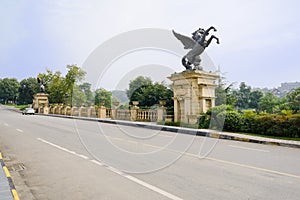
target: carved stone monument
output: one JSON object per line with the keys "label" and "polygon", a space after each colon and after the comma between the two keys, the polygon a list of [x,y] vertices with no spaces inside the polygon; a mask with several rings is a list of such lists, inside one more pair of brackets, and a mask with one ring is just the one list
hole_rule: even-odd
{"label": "carved stone monument", "polygon": [[35,111],[35,112],[40,113],[48,114],[49,112],[49,107],[48,94],[42,93],[38,93],[34,95],[33,103],[33,107]]}
{"label": "carved stone monument", "polygon": [[[215,82],[219,77],[218,73],[205,72],[200,65],[201,60],[200,56],[209,45],[214,38],[219,45],[219,40],[216,36],[212,35],[207,41],[205,36],[209,35],[209,31],[212,30],[216,31],[215,27],[211,27],[207,30],[200,28],[192,33],[192,37],[188,37],[180,34],[173,31],[174,36],[181,41],[185,49],[191,49],[182,59],[182,65],[187,69],[180,73],[175,73],[168,77],[173,83],[173,88],[174,98],[173,96],[174,104],[174,122],[181,122],[191,124],[197,123],[198,118],[210,108],[215,106],[215,90],[216,86]],[[192,64],[194,67],[193,69]]]}
{"label": "carved stone monument", "polygon": [[215,105],[215,88],[216,86],[215,81],[219,78],[218,74],[205,72],[198,70],[189,70],[179,73],[175,73],[168,77],[174,83],[172,84],[174,96],[173,98],[174,102],[174,122],[182,122],[186,123],[193,124],[197,123],[199,116]]}
{"label": "carved stone monument", "polygon": [[35,112],[40,113],[49,114],[49,105],[48,94],[44,93],[45,91],[44,81],[38,77],[37,80],[37,81],[40,86],[40,93],[35,94],[34,96],[33,103],[33,107],[35,111]]}

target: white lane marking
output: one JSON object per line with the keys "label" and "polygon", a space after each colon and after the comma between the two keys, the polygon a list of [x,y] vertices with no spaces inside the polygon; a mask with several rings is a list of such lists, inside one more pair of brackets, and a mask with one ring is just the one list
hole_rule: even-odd
{"label": "white lane marking", "polygon": [[61,150],[66,152],[77,156],[83,158],[81,154],[77,154],[76,152],[72,151],[60,146],[47,141],[40,138],[37,138],[37,140],[39,140],[44,143],[48,144]]}
{"label": "white lane marking", "polygon": [[89,161],[100,166],[102,166],[104,165],[100,162],[96,160],[91,160]]}
{"label": "white lane marking", "polygon": [[183,199],[167,192],[159,188],[145,182],[141,180],[129,175],[127,175],[123,176],[130,180],[143,186],[151,190],[161,194],[169,198],[169,199],[176,200],[183,200]]}
{"label": "white lane marking", "polygon": [[296,175],[283,172],[272,170],[267,169],[253,166],[244,164],[237,163],[224,160],[222,160],[210,157],[205,157],[205,159],[206,159],[218,162],[227,164],[232,165],[238,166],[240,167],[247,168],[255,170],[262,171],[275,174],[291,177],[295,178],[300,179],[300,176]]}
{"label": "white lane marking", "polygon": [[240,146],[232,145],[228,145],[229,147],[242,149],[249,150],[257,151],[264,152],[271,152],[269,150],[265,150],[261,149],[251,148]]}
{"label": "white lane marking", "polygon": [[6,123],[4,123],[5,126],[10,126]]}
{"label": "white lane marking", "polygon": [[24,132],[24,131],[20,129],[15,129],[19,132]]}
{"label": "white lane marking", "polygon": [[[120,171],[113,167],[107,165],[95,160],[89,160],[90,159],[86,157],[80,154],[75,153],[74,155],[78,156],[78,157],[86,159],[87,158],[89,161],[100,166],[105,166],[105,168],[123,177],[151,190],[160,194],[167,197],[168,198],[174,200],[183,200],[183,199],[165,191],[157,187],[143,181],[134,177],[124,173],[125,172]],[[73,155],[73,153],[74,152],[67,149],[58,145],[52,143],[40,138],[37,138],[37,141],[38,140],[49,145],[57,148],[64,151],[69,153],[72,152]]]}
{"label": "white lane marking", "polygon": [[77,154],[77,156],[84,159],[89,160],[89,157],[79,154]]}

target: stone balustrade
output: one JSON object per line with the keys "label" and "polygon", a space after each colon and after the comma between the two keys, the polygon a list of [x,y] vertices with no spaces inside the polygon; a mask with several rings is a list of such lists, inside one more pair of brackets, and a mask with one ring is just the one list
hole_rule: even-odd
{"label": "stone balustrade", "polygon": [[140,109],[139,107],[135,106],[130,109],[118,109],[115,107],[111,108],[107,108],[103,106],[96,108],[95,106],[91,106],[87,107],[83,106],[78,107],[74,106],[72,107],[61,104],[53,104],[55,105],[45,106],[38,108],[39,113],[52,114],[62,115],[75,116],[85,117],[102,118],[107,118],[119,120],[138,121],[152,122],[159,121],[171,120],[172,116],[166,117],[166,108],[162,106],[155,109]]}

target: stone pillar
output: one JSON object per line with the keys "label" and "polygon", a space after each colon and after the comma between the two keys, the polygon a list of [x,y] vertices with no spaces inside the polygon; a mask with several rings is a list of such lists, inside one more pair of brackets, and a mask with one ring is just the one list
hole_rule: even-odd
{"label": "stone pillar", "polygon": [[98,118],[102,118],[102,119],[106,118],[106,107],[104,106],[100,106],[100,108],[98,110]]}
{"label": "stone pillar", "polygon": [[87,117],[87,108],[82,105],[79,109],[79,116],[83,117]]}
{"label": "stone pillar", "polygon": [[78,116],[78,108],[75,106],[73,106],[71,110],[71,115],[74,116]]}
{"label": "stone pillar", "polygon": [[133,106],[134,105],[130,110],[130,120],[132,121],[136,121],[137,120],[137,116],[139,107],[137,106],[139,103],[139,101],[132,101]]}
{"label": "stone pillar", "polygon": [[49,114],[49,107],[47,106],[45,106],[43,112],[45,114]]}
{"label": "stone pillar", "polygon": [[135,106],[134,107],[130,109],[130,120],[132,121],[136,121],[137,120],[137,116],[139,107]]}
{"label": "stone pillar", "polygon": [[94,106],[90,106],[88,109],[88,117],[96,117],[96,111]]}
{"label": "stone pillar", "polygon": [[121,102],[115,101],[112,102],[113,105],[111,109],[111,119],[117,119],[117,109],[120,103]]}
{"label": "stone pillar", "polygon": [[163,121],[165,121],[166,111],[166,107],[162,106],[160,107],[158,107],[157,110],[157,120],[158,122]]}
{"label": "stone pillar", "polygon": [[112,108],[111,111],[111,119],[117,119],[117,109],[116,108]]}
{"label": "stone pillar", "polygon": [[65,109],[65,115],[71,115],[71,108],[68,104]]}
{"label": "stone pillar", "polygon": [[172,85],[174,94],[173,101],[174,99],[174,122],[182,122],[192,124],[196,123],[201,114],[205,113],[209,108],[214,106],[215,98],[215,90],[216,86],[215,82],[220,76],[216,73],[210,73],[198,70],[189,70],[179,73],[175,73],[168,77],[173,83]]}

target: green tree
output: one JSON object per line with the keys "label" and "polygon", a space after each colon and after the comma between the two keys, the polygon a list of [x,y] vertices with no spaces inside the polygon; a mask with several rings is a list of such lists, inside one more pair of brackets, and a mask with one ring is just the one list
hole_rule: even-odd
{"label": "green tree", "polygon": [[65,81],[64,77],[61,76],[61,72],[57,71],[54,73],[50,70],[47,69],[46,73],[41,73],[37,76],[41,79],[42,79],[45,85],[45,92],[49,94],[49,102],[54,103],[60,103],[65,102],[65,93],[67,92],[66,88]]}
{"label": "green tree", "polygon": [[264,111],[268,113],[273,113],[274,111],[275,106],[278,105],[278,99],[270,92],[266,94],[261,98],[259,104],[258,102],[259,109],[260,111]]}
{"label": "green tree", "polygon": [[67,73],[65,77],[65,84],[67,91],[67,93],[71,98],[73,94],[73,91],[75,84],[83,80],[85,76],[86,72],[81,69],[81,68],[76,65],[67,65],[68,72]]}
{"label": "green tree", "polygon": [[13,78],[3,78],[5,79],[0,80],[0,98],[5,104],[9,102],[7,101],[12,101],[10,102],[15,103],[18,96],[18,90],[20,86],[20,85],[17,79]]}
{"label": "green tree", "polygon": [[34,94],[38,93],[39,91],[39,84],[37,83],[37,79],[35,78],[29,77],[31,78],[24,79],[20,82],[20,86],[18,90],[19,94],[19,98],[18,99],[19,103],[24,104],[24,105],[27,104],[33,103],[32,102]]}
{"label": "green tree", "polygon": [[112,93],[102,88],[95,90],[95,105],[100,105],[100,103],[104,102],[104,106],[107,107],[111,107],[112,99]]}
{"label": "green tree", "polygon": [[249,96],[249,108],[252,108],[257,110],[259,109],[259,105],[258,105],[262,97],[263,97],[263,93],[261,91],[255,90],[256,91],[251,91],[251,92]]}
{"label": "green tree", "polygon": [[245,109],[249,108],[250,98],[251,87],[246,85],[245,82],[242,82],[239,87],[239,90],[234,93],[235,94],[237,98],[236,107],[238,107],[240,109]]}
{"label": "green tree", "polygon": [[[79,102],[78,97],[80,93],[81,88],[77,88],[77,83],[83,80],[85,75],[85,72],[75,65],[67,65],[68,72],[67,73],[65,77],[63,77],[59,71],[58,71],[54,73],[50,70],[47,69],[46,73],[41,73],[37,76],[41,79],[42,79],[45,84],[45,89],[46,93],[49,93],[49,101],[52,103],[64,103],[62,102],[71,103],[73,96],[73,90],[76,90],[76,97],[74,97],[75,102],[77,103]],[[83,89],[87,89],[88,85],[85,84]],[[86,97],[82,99],[86,99]]]}
{"label": "green tree", "polygon": [[294,91],[290,92],[286,97],[287,104],[289,108],[289,109],[293,110],[294,113],[298,112],[299,110],[300,112],[300,87]]}
{"label": "green tree", "polygon": [[79,85],[80,90],[84,93],[86,98],[87,104],[89,104],[93,102],[94,102],[94,96],[92,91],[91,90],[91,84],[86,82]]}
{"label": "green tree", "polygon": [[152,84],[152,82],[150,78],[141,76],[139,76],[133,80],[130,81],[129,85],[129,89],[127,90],[126,91],[127,96],[130,101],[134,101],[139,99],[139,96],[142,92],[143,88],[148,86]]}
{"label": "green tree", "polygon": [[72,99],[72,105],[79,106],[83,105],[87,103],[87,99],[86,95],[82,89],[77,85],[74,85],[73,87],[72,94],[73,92]]}
{"label": "green tree", "polygon": [[140,76],[135,79],[131,81],[130,82],[129,86],[129,90],[127,90],[127,95],[131,102],[136,100],[139,101],[139,106],[144,107],[150,107],[158,104],[160,99],[161,100],[166,100],[166,106],[169,107],[173,106],[173,102],[172,98],[173,94],[172,90],[167,87],[164,82],[160,83],[152,83],[151,79],[146,77],[144,77]]}
{"label": "green tree", "polygon": [[234,83],[232,83],[228,85],[226,84],[225,79],[226,78],[222,77],[218,79],[218,83],[215,91],[216,93],[216,98],[215,105],[217,106],[226,104],[229,105],[235,105],[237,101],[237,97],[233,94],[232,89]]}

